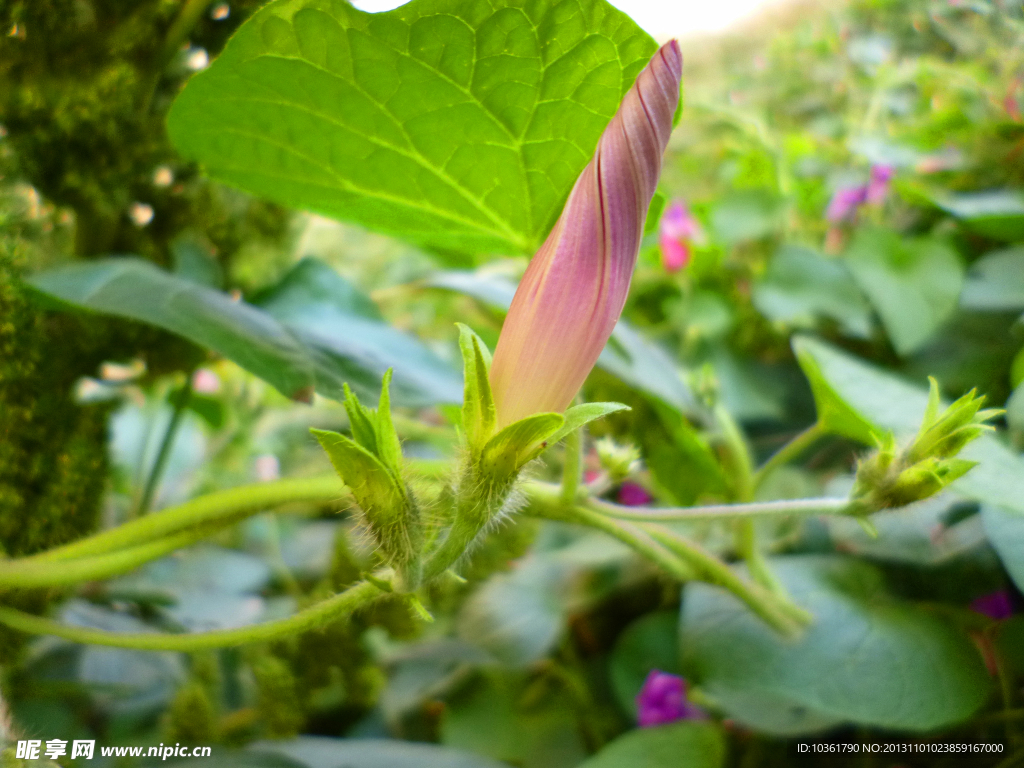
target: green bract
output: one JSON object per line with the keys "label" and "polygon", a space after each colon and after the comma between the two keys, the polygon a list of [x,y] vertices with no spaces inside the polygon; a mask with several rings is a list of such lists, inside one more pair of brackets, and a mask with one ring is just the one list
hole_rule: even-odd
{"label": "green bract", "polygon": [[414,583],[419,580],[414,565],[418,561],[422,539],[420,514],[414,498],[403,479],[401,447],[391,419],[389,393],[391,374],[389,370],[384,377],[378,410],[371,410],[362,405],[354,394],[346,388],[344,406],[349,416],[352,439],[335,432],[315,429],[311,430],[329,456],[331,463],[358,503],[375,540],[388,563],[407,570],[406,576]]}
{"label": "green bract", "polygon": [[533,252],[546,235],[609,119],[656,48],[654,41],[621,12],[602,0],[565,0],[548,4],[511,0],[416,0],[387,13],[368,14],[340,0],[277,0],[261,10],[241,28],[212,66],[192,79],[174,104],[167,120],[172,141],[184,155],[201,161],[210,176],[264,197],[362,225],[431,248],[451,252],[516,254]]}

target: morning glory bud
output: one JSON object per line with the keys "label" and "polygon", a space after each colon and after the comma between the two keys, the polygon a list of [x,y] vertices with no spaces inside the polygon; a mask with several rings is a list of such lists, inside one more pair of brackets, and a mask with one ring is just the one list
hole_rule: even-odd
{"label": "morning glory bud", "polygon": [[642,236],[645,217],[655,191],[680,94],[682,58],[677,41],[664,45],[641,73],[602,135],[593,158],[579,177],[554,228],[532,260],[515,295],[495,351],[490,377],[499,429],[537,412],[562,412],[569,406],[603,349],[624,307]]}

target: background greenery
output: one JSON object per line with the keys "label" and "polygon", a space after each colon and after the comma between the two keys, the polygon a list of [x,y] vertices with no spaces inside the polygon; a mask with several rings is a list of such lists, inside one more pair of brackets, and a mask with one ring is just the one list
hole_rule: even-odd
{"label": "background greenery", "polygon": [[[781,641],[726,592],[698,583],[680,584],[602,534],[521,516],[499,529],[470,563],[466,584],[435,588],[429,626],[391,602],[327,629],[272,644],[188,655],[92,647],[0,630],[4,695],[12,736],[95,738],[101,744],[218,744],[206,765],[513,766],[728,765],[995,765],[1023,747],[1024,618],[995,622],[968,610],[975,597],[1024,584],[1024,334],[1024,23],[1020,3],[859,0],[848,5],[800,5],[746,34],[684,46],[686,105],[667,157],[661,188],[665,198],[686,200],[703,227],[685,270],[666,272],[653,228],[645,241],[625,318],[584,391],[587,399],[631,404],[590,431],[639,448],[644,466],[630,477],[666,506],[735,499],[734,472],[701,404],[715,396],[742,425],[759,460],[821,418],[830,432],[762,483],[760,500],[845,493],[873,427],[913,434],[924,410],[924,377],[936,376],[950,399],[975,387],[1007,412],[997,434],[969,448],[980,465],[946,494],[875,518],[877,539],[848,518],[785,518],[757,528],[778,578],[818,619],[797,645]],[[428,43],[446,34],[426,2],[396,13],[423,37],[417,55],[447,77],[382,84],[361,68],[376,49],[342,42],[337,19],[349,19],[365,40],[392,40],[397,27],[365,20],[339,3],[277,3],[242,31],[217,66],[198,76],[166,117],[183,83],[260,4],[46,0],[2,5],[0,55],[0,538],[7,555],[29,554],[202,493],[271,477],[319,476],[330,469],[307,428],[345,429],[340,382],[369,397],[392,365],[405,452],[428,471],[456,450],[448,407],[461,396],[454,321],[471,324],[492,347],[514,284],[623,92],[655,46],[601,3],[562,17],[558,40],[607,65],[568,71],[518,37],[520,61],[502,62],[464,98],[445,89],[463,75]],[[285,615],[356,580],[376,556],[342,502],[259,516],[209,541],[123,577],[73,590],[6,590],[3,603],[84,626],[123,631],[232,628]],[[634,696],[651,668],[684,674],[710,720],[636,730]],[[1002,742],[1007,750],[997,757],[917,755],[795,758],[793,743],[807,741]],[[834,226],[824,212],[836,189],[865,182],[875,165],[896,169],[887,199]],[[710,522],[685,528],[711,552],[734,557],[727,528]],[[391,141],[370,176],[347,170],[360,141]],[[335,146],[319,144],[309,113],[343,124]],[[466,130],[433,143],[437,105]],[[325,73],[315,89],[295,88],[297,59]],[[400,128],[376,118],[389,98],[407,106]],[[148,482],[171,420],[177,423],[157,482]],[[556,478],[563,459],[552,450],[534,475]],[[280,206],[288,203],[361,224],[368,230]],[[250,104],[224,107],[243,80]],[[509,116],[502,125],[485,122],[487,108]],[[197,367],[206,385],[185,396]],[[438,161],[464,150],[439,178]],[[548,97],[558,111],[535,120]]]}

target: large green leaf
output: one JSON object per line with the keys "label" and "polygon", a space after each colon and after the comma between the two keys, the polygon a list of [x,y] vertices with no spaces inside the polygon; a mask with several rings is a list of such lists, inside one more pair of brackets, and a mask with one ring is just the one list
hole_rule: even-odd
{"label": "large green leaf", "polygon": [[845,255],[846,264],[876,310],[895,349],[903,356],[923,346],[956,308],[964,277],[964,269],[956,252],[945,242],[932,238],[907,238],[894,231],[879,229],[866,229],[858,232]]}
{"label": "large green leaf", "polygon": [[845,721],[899,730],[930,730],[968,719],[987,699],[991,682],[980,655],[966,634],[936,615],[886,595],[880,573],[868,564],[845,557],[803,556],[776,559],[771,568],[796,603],[809,611],[815,618],[796,642],[781,637],[750,613],[734,596],[718,587],[692,582],[685,587],[681,627],[685,670],[728,715],[763,731],[796,733],[811,731],[828,724]]}
{"label": "large green leaf", "polygon": [[[915,434],[920,426],[927,405],[928,395],[925,386],[917,386],[811,337],[796,337],[792,343],[800,364],[811,383],[820,420],[827,430],[870,445],[874,443],[872,435],[890,432],[903,439]],[[960,456],[979,464],[952,485],[952,489],[963,495],[993,504],[1001,505],[1024,513],[1024,459],[1009,449],[995,435],[984,435],[965,447]]]}
{"label": "large green leaf", "polygon": [[477,253],[530,253],[541,243],[621,99],[656,49],[655,42],[625,15],[602,0],[416,0],[386,13],[368,14],[337,0],[278,0],[264,7],[242,26],[213,65],[190,81],[171,109],[168,120],[170,138],[184,155],[201,161],[211,177],[280,202],[352,222],[432,248]]}
{"label": "large green leaf", "polygon": [[972,267],[960,299],[961,306],[975,310],[1002,311],[1018,311],[1024,308],[1024,245],[987,254],[976,262]]}
{"label": "large green leaf", "polygon": [[683,722],[651,728],[633,730],[613,740],[592,757],[580,764],[578,768],[712,768],[720,768],[725,762],[726,747],[722,732],[716,727],[708,723]]}
{"label": "large green leaf", "polygon": [[311,395],[313,389],[328,397],[340,398],[346,381],[359,395],[376,398],[385,369],[394,368],[395,400],[408,406],[461,400],[460,375],[414,338],[387,325],[371,301],[325,265],[310,258],[302,261],[276,286],[255,297],[256,305],[235,301],[226,294],[163,271],[139,259],[125,257],[78,264],[34,275],[30,282],[37,290],[79,308],[111,314],[156,325],[227,357],[291,397]]}
{"label": "large green leaf", "polygon": [[301,736],[287,741],[264,741],[250,745],[248,752],[259,754],[271,753],[284,756],[307,768],[507,768],[505,764],[483,757],[458,750],[432,744],[416,743],[385,739],[342,739],[318,736]]}
{"label": "large green leaf", "polygon": [[814,329],[823,317],[835,321],[846,334],[862,338],[870,337],[872,323],[870,309],[862,293],[852,281],[849,273],[841,261],[826,258],[807,248],[789,244],[782,247],[773,257],[764,276],[755,283],[752,298],[759,311],[771,320],[793,328]]}
{"label": "large green leaf", "polygon": [[312,258],[300,260],[277,285],[253,298],[253,303],[283,324],[304,344],[315,367],[317,392],[336,399],[343,397],[342,384],[347,383],[359,396],[376,399],[383,373],[391,367],[394,371],[392,383],[394,400],[403,404],[458,403],[461,399],[462,382],[458,371],[438,357],[416,338],[389,325],[371,299],[347,282],[325,263]]}
{"label": "large green leaf", "polygon": [[935,196],[934,201],[938,206],[965,223],[969,227],[979,233],[995,239],[1009,242],[1024,239],[1024,194],[1013,190],[990,190],[988,191]]}
{"label": "large green leaf", "polygon": [[134,258],[114,258],[73,265],[35,275],[29,283],[43,293],[80,308],[146,322],[185,337],[234,361],[247,370],[270,383],[288,397],[299,395],[313,386],[316,379],[313,365],[303,344],[288,330],[270,316],[245,303],[234,301],[226,294],[167,273],[147,262]]}

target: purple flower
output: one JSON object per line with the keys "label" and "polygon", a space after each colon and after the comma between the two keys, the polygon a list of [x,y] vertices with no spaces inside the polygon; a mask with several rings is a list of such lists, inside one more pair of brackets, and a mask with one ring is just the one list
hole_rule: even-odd
{"label": "purple flower", "polygon": [[852,219],[858,208],[867,200],[868,188],[867,184],[854,187],[841,187],[834,194],[827,208],[826,217],[829,222],[835,224]]}
{"label": "purple flower", "polygon": [[889,183],[895,173],[895,169],[889,165],[874,165],[871,170],[871,177],[866,189],[866,202],[875,205],[882,203],[888,195],[889,187]]}
{"label": "purple flower", "polygon": [[702,719],[706,716],[703,711],[686,700],[687,682],[681,677],[653,669],[646,679],[636,699],[638,711],[638,722],[641,727],[651,727],[688,719]]}
{"label": "purple flower", "polygon": [[1009,590],[1000,590],[979,597],[973,601],[970,606],[973,611],[987,616],[996,621],[1000,621],[1010,618],[1015,611]]}
{"label": "purple flower", "polygon": [[690,259],[691,242],[701,233],[699,224],[683,201],[676,201],[670,205],[661,220],[659,227],[659,245],[662,255],[662,262],[667,272],[675,272],[685,267]]}
{"label": "purple flower", "polygon": [[628,506],[642,506],[652,502],[652,497],[643,487],[636,483],[630,482],[624,482],[621,486],[618,493],[618,503]]}

